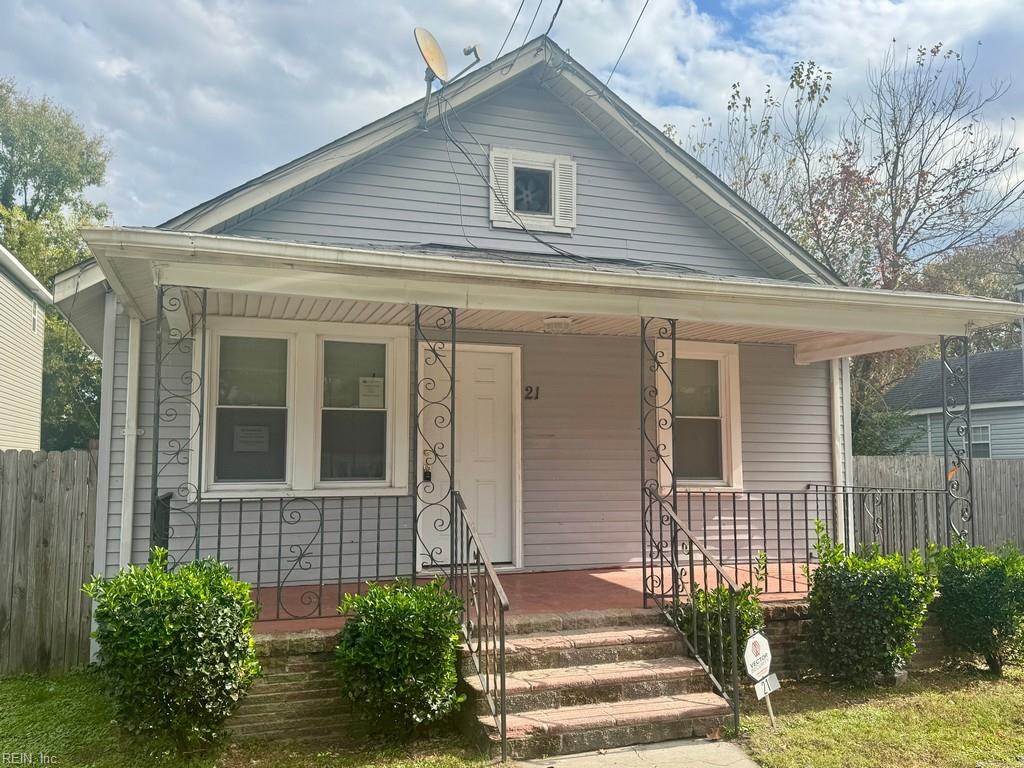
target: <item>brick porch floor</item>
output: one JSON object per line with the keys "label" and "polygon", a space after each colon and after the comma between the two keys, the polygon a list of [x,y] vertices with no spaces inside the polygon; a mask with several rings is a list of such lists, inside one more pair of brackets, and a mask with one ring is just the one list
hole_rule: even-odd
{"label": "brick porch floor", "polygon": [[[572,611],[643,607],[642,570],[638,567],[534,572],[513,572],[498,574],[509,600],[511,614],[548,613],[566,613]],[[358,591],[363,585],[352,583],[339,585],[309,586],[291,586],[279,591],[277,587],[263,587],[255,597],[263,606],[255,629],[257,633],[293,632],[308,629],[338,629],[344,624],[344,618],[334,613],[343,593]],[[806,595],[807,583],[802,564],[774,563],[769,566],[769,584],[773,591],[762,595],[762,601],[791,600]],[[741,584],[751,580],[749,567],[737,565],[735,581]]]}

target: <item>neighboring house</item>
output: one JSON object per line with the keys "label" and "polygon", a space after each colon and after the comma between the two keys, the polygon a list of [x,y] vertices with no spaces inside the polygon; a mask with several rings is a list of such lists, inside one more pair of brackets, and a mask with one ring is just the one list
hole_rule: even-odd
{"label": "neighboring house", "polygon": [[[971,450],[974,458],[1024,458],[1024,358],[1019,348],[975,354],[970,358],[970,379],[972,403]],[[907,412],[911,419],[907,438],[913,438],[907,449],[907,453],[943,456],[943,425],[940,360],[925,360],[908,376],[896,383],[886,395],[885,400],[890,407]]]}
{"label": "neighboring house", "polygon": [[52,303],[51,293],[23,266],[13,254],[0,245],[0,450],[15,449],[38,450],[40,446],[44,336],[45,332],[45,311]]}
{"label": "neighboring house", "polygon": [[[664,600],[679,577],[679,551],[712,574],[766,552],[779,579],[812,547],[813,519],[829,515],[818,489],[847,482],[850,462],[849,356],[919,344],[1017,318],[1019,305],[996,300],[858,289],[846,286],[545,36],[445,86],[431,97],[425,130],[417,102],[153,228],[88,228],[83,234],[96,259],[58,278],[57,305],[77,307],[73,323],[104,360],[95,570],[109,574],[166,543],[174,560],[216,555],[253,584],[261,603],[261,620],[299,627],[332,626],[339,594],[360,581],[447,569],[453,548],[460,568],[492,560],[515,611],[639,605]],[[474,630],[494,631],[499,578],[481,564],[468,574]],[[494,635],[474,652],[495,653]],[[614,580],[596,569],[626,567]]]}

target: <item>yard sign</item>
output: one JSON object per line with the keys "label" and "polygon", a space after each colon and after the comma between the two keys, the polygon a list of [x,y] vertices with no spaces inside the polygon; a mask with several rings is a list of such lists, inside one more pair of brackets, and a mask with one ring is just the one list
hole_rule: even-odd
{"label": "yard sign", "polygon": [[779,684],[777,676],[770,673],[772,657],[770,646],[766,637],[761,631],[756,631],[749,636],[746,642],[744,657],[747,672],[754,681],[758,699],[764,699],[769,713],[773,728],[777,727],[776,721],[770,698],[770,693],[779,689]]}

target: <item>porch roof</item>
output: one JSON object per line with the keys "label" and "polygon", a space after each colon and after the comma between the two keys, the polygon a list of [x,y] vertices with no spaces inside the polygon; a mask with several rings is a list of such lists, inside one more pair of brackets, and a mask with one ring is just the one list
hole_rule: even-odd
{"label": "porch roof", "polygon": [[237,310],[229,297],[217,302],[217,313],[381,323],[410,323],[410,305],[418,303],[460,308],[460,327],[487,330],[541,331],[546,315],[571,315],[574,332],[635,336],[640,315],[680,319],[680,337],[735,341],[759,341],[794,344],[796,361],[802,363],[931,343],[940,335],[960,335],[968,330],[1015,321],[1023,310],[1019,303],[985,298],[876,290],[762,279],[708,276],[685,268],[609,259],[601,261],[422,245],[396,249],[306,244],[153,229],[103,227],[82,231],[108,281],[130,312],[146,321],[155,315],[155,284],[205,287],[227,297],[241,293],[267,299],[246,302]]}

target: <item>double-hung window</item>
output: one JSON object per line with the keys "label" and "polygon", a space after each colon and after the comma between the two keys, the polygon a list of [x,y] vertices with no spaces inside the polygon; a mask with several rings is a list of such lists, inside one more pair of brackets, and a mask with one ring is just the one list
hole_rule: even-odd
{"label": "double-hung window", "polygon": [[742,488],[742,471],[739,396],[739,354],[736,345],[678,342],[673,372],[673,431],[672,448],[676,479],[681,486]]}
{"label": "double-hung window", "polygon": [[[211,317],[208,321],[210,358],[207,362],[206,452],[202,482],[204,492],[211,496],[236,497],[281,495],[401,495],[409,490],[409,436],[406,427],[409,411],[409,336],[407,327],[367,326]],[[191,468],[193,482],[197,482],[198,463]]]}
{"label": "double-hung window", "polygon": [[221,483],[245,481],[253,483],[285,483],[287,479],[287,458],[289,447],[289,339],[224,335],[218,338],[215,437],[214,482]]}
{"label": "double-hung window", "polygon": [[970,458],[991,458],[991,431],[989,425],[972,425],[971,429],[970,452]]}
{"label": "double-hung window", "polygon": [[353,480],[384,480],[386,476],[388,434],[387,381],[387,344],[380,343],[322,340],[322,404],[320,418],[319,480],[327,482]]}

